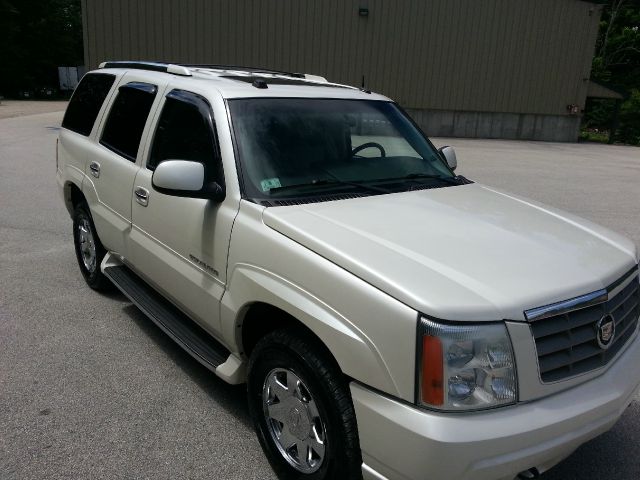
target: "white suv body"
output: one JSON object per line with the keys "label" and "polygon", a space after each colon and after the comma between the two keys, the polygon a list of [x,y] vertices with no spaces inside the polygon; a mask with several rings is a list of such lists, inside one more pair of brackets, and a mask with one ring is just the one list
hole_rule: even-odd
{"label": "white suv body", "polygon": [[[640,382],[638,251],[631,241],[600,226],[534,202],[454,177],[444,161],[452,152],[426,160],[427,139],[421,138],[387,97],[327,82],[322,78],[243,69],[113,62],[87,75],[72,100],[59,137],[57,179],[73,223],[80,270],[93,288],[105,287],[104,274],[184,348],[228,383],[249,382],[250,406],[263,448],[281,478],[341,478],[402,479],[445,478],[532,478],[566,457],[581,444],[611,427],[632,400]],[[275,115],[284,101],[296,112],[334,111],[343,101],[360,102],[373,109],[344,115],[352,148],[357,138],[381,154],[377,157],[351,155],[373,168],[404,138],[386,133],[403,130],[413,153],[436,170],[435,186],[425,174],[404,178],[404,187],[385,192],[389,182],[369,182],[366,192],[354,184],[354,192],[277,197],[283,178],[263,178],[253,195],[248,184],[258,158],[273,144],[266,131],[278,136],[283,128]],[[259,115],[273,115],[253,144],[238,137],[251,134]],[[296,368],[270,360],[278,349],[298,353]],[[117,109],[128,101],[145,113],[137,123]],[[193,162],[211,144],[218,164]],[[328,173],[331,182],[315,180],[300,188],[331,185],[335,173]],[[194,148],[202,125],[210,142]],[[389,155],[388,162],[415,162],[404,155]],[[331,364],[325,379],[313,376],[323,364]],[[274,101],[264,113],[254,107],[266,98]],[[276,385],[294,379],[301,390]],[[387,121],[374,110],[383,104]],[[124,136],[138,130],[137,143]],[[182,314],[196,325],[184,328]],[[305,111],[307,98],[318,102]],[[306,360],[299,350],[314,350]]]}

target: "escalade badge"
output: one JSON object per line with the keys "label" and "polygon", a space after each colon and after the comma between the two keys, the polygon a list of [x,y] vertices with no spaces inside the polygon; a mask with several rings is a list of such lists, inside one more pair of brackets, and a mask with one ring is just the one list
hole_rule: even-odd
{"label": "escalade badge", "polygon": [[609,313],[600,319],[596,324],[598,345],[599,345],[601,349],[605,350],[610,347],[615,336],[615,322],[613,318]]}

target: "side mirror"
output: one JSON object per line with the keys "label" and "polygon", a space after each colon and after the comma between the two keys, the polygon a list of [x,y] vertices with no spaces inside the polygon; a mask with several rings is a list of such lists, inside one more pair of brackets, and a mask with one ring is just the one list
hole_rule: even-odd
{"label": "side mirror", "polygon": [[451,170],[455,171],[457,167],[457,160],[455,151],[453,147],[449,146],[444,146],[438,150],[441,155]]}
{"label": "side mirror", "polygon": [[216,182],[205,183],[205,174],[204,165],[199,162],[180,160],[165,160],[157,165],[153,174],[152,181],[153,188],[161,193],[174,196],[211,199],[219,202],[223,200],[225,195],[224,189]]}

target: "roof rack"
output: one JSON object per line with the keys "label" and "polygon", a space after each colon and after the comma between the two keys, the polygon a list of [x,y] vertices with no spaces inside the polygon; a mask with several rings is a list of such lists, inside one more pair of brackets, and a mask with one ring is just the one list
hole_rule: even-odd
{"label": "roof rack", "polygon": [[[325,78],[320,76],[301,73],[288,72],[257,67],[249,67],[233,65],[205,64],[173,64],[161,62],[137,61],[104,61],[99,66],[100,69],[116,68],[135,69],[161,72],[184,76],[192,76],[192,69],[206,69],[228,71],[240,72],[248,74],[259,74],[276,75],[282,77],[288,77],[293,80],[306,81],[317,84],[319,83],[348,88],[356,88],[350,86],[331,83]],[[263,81],[258,88],[266,88]],[[256,78],[251,78],[251,82],[255,83]],[[270,81],[265,80],[267,84]]]}
{"label": "roof rack", "polygon": [[305,79],[305,73],[297,73],[275,70],[257,67],[251,67],[232,65],[206,64],[180,64],[181,66],[189,68],[202,68],[220,70],[229,70],[250,73],[258,73],[279,75]]}
{"label": "roof rack", "polygon": [[190,76],[192,75],[190,71],[186,66],[156,62],[130,61],[108,61],[106,62],[102,62],[99,66],[100,69],[109,68],[125,68],[164,72],[184,76]]}

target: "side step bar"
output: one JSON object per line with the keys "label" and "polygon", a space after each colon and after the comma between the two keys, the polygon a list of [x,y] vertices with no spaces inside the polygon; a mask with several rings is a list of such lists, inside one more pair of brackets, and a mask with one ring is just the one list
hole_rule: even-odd
{"label": "side step bar", "polygon": [[108,265],[105,261],[102,271],[124,295],[128,297],[135,305],[177,343],[203,365],[223,377],[227,376],[216,371],[216,369],[227,361],[235,359],[226,348],[172,304],[158,293],[141,278],[125,265]]}

